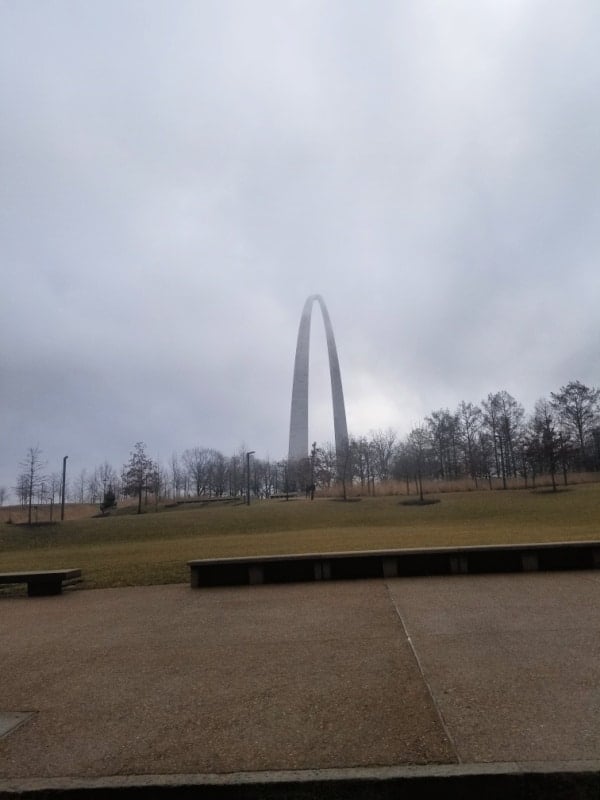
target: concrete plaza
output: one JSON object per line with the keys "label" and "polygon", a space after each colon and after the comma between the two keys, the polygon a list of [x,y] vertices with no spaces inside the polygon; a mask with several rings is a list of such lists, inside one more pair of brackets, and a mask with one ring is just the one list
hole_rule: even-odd
{"label": "concrete plaza", "polygon": [[408,578],[191,590],[187,585],[76,591],[50,598],[0,597],[0,640],[2,644],[0,712],[31,714],[0,740],[0,792],[59,779],[337,769],[446,765],[452,770],[470,770],[475,765],[587,765],[593,770],[600,755],[600,571]]}

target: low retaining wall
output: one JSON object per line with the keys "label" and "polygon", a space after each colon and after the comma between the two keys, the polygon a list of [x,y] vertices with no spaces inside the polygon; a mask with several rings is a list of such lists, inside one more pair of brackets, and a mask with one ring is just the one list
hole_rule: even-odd
{"label": "low retaining wall", "polygon": [[277,583],[435,575],[521,572],[543,570],[600,569],[600,541],[533,544],[386,550],[264,556],[197,560],[188,562],[191,570],[191,584],[193,588],[217,586]]}

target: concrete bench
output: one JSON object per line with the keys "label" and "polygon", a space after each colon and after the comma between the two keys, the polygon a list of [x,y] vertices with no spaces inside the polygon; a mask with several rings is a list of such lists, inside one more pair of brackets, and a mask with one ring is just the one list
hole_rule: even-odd
{"label": "concrete bench", "polygon": [[81,569],[64,569],[62,570],[28,571],[0,573],[0,584],[18,584],[27,583],[28,591],[28,596],[39,596],[56,595],[62,593],[63,582],[74,582],[81,577]]}
{"label": "concrete bench", "polygon": [[189,562],[192,588],[218,586],[370,578],[385,578],[409,576],[522,572],[540,570],[600,569],[600,541],[512,545],[502,545],[403,549],[279,555],[195,560]]}

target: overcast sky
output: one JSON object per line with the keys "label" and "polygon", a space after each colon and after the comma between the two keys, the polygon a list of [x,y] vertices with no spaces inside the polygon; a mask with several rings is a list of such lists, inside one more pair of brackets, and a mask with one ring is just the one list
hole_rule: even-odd
{"label": "overcast sky", "polygon": [[[0,251],[2,262],[0,321],[0,485],[11,488],[28,447],[38,445],[53,472],[68,453],[70,475],[108,460],[119,470],[138,439],[160,460],[199,444],[231,454],[242,446],[275,459],[287,455],[293,362],[300,313],[308,294],[323,294],[336,335],[350,433],[392,427],[404,434],[431,411],[506,389],[530,410],[536,400],[574,379],[599,386],[600,211],[600,2],[515,0],[297,0],[138,0],[0,0]],[[309,439],[334,440],[322,319],[314,308]]]}

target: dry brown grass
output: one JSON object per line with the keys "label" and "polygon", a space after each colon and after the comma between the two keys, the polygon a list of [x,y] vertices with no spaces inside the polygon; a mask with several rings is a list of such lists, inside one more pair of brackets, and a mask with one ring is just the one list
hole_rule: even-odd
{"label": "dry brown grass", "polygon": [[[486,491],[503,489],[502,478],[492,478],[491,483],[485,478],[477,478],[477,485],[474,480],[469,478],[463,478],[455,480],[423,479],[423,490],[425,494],[443,494],[457,492]],[[413,496],[419,494],[414,480],[410,480],[408,484],[408,491],[406,481],[390,480],[375,484],[374,491],[356,484],[347,486],[347,497],[360,497],[373,496],[377,497],[392,496]],[[506,479],[506,488],[512,490],[522,489],[526,490],[552,486],[550,475],[539,475],[533,482],[530,476],[527,481],[520,477]],[[568,486],[598,482],[598,473],[568,473]],[[335,485],[329,488],[319,490],[318,495],[322,497],[339,497],[342,493],[341,485]],[[563,480],[562,475],[557,475],[555,479],[559,487],[563,487]]]}
{"label": "dry brown grass", "polygon": [[[99,505],[70,503],[65,505],[65,521],[85,519],[89,518],[99,513]],[[52,509],[49,504],[38,505],[37,510],[32,509],[32,522],[45,523],[51,520],[55,522],[60,521],[60,515],[61,509],[59,503],[55,503]],[[0,508],[0,523],[5,523],[10,522],[18,524],[27,522],[28,514],[27,508],[24,509],[20,506],[9,506]]]}
{"label": "dry brown grass", "polygon": [[162,511],[98,518],[71,519],[55,526],[0,525],[0,571],[70,567],[82,568],[86,587],[133,585],[186,581],[188,577],[187,560],[205,557],[323,551],[568,540],[600,539],[600,484],[582,484],[556,494],[518,490],[456,492],[436,495],[442,502],[422,507],[401,505],[399,496],[364,497],[358,502],[345,503],[326,498],[264,501],[247,505],[192,504]]}

